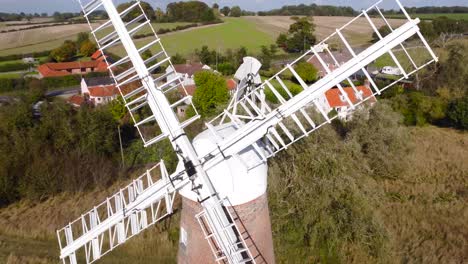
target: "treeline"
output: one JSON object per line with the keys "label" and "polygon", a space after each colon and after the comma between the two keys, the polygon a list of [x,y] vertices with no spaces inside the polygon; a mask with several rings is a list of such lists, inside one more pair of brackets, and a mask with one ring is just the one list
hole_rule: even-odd
{"label": "treeline", "polygon": [[24,19],[25,20],[30,20],[33,18],[43,17],[47,17],[49,15],[46,13],[40,13],[42,14],[37,13],[33,13],[27,14],[23,12],[16,14],[18,13],[8,13],[0,12],[0,22],[11,21],[20,21]]}
{"label": "treeline", "polygon": [[[436,18],[431,21],[421,21],[419,25],[421,32],[428,40],[433,41],[437,39],[442,35],[464,34],[468,32],[468,21],[464,20],[457,20],[442,16]],[[385,25],[378,29],[382,36],[385,36],[391,33],[391,29]],[[374,32],[372,36],[374,42],[380,40],[379,36]]]}
{"label": "treeline", "polygon": [[185,22],[207,22],[216,20],[215,14],[212,8],[211,8],[205,3],[197,1],[190,1],[188,2],[176,2],[168,4],[166,10],[167,10],[165,15],[168,22],[172,22],[176,21]]}
{"label": "treeline", "polygon": [[426,7],[406,7],[407,12],[413,14],[427,14],[442,13],[446,14],[455,13],[468,13],[468,7],[464,6],[446,6],[440,7],[428,6]]}
{"label": "treeline", "polygon": [[[148,2],[141,1],[141,5],[146,15],[150,20],[158,22],[206,22],[212,22],[218,20],[218,18],[214,10],[205,3],[197,1],[183,2],[177,2],[168,4],[165,12],[158,8],[155,10]],[[134,9],[123,19],[126,21],[130,21],[139,16],[142,12],[138,9]],[[117,8],[119,12],[124,10],[131,6],[134,2],[121,3]]]}
{"label": "treeline", "polygon": [[[80,85],[81,79],[81,75],[68,75],[70,76],[56,77],[51,77],[39,79],[26,77],[27,78],[0,78],[0,93],[15,91],[26,91],[31,88],[31,85],[36,85],[46,90],[76,86]],[[108,73],[93,72],[87,74],[87,78],[108,76]]]}
{"label": "treeline", "polygon": [[323,6],[315,4],[307,5],[301,4],[299,5],[295,5],[283,6],[282,8],[269,11],[264,11],[258,12],[258,16],[289,16],[293,15],[316,16],[353,16],[359,13],[350,7],[345,7],[325,5]]}

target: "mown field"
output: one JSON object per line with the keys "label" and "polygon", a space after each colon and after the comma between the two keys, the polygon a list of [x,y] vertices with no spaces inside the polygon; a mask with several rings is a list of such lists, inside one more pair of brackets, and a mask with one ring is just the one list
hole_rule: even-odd
{"label": "mown field", "polygon": [[[212,49],[216,49],[223,52],[227,49],[236,49],[242,46],[246,47],[250,52],[258,52],[261,45],[269,45],[274,43],[275,37],[258,29],[257,25],[253,22],[243,18],[226,18],[225,23],[198,28],[190,29],[183,32],[176,32],[161,36],[162,42],[169,54],[179,53],[185,55],[191,54],[196,48],[200,49],[204,44]],[[120,47],[111,49],[111,52],[122,55],[124,50]],[[139,46],[149,42],[149,39],[141,39],[136,41]]]}
{"label": "mown field", "polygon": [[[44,51],[53,49],[61,45],[66,40],[72,40],[76,39],[76,35],[81,32],[89,32],[89,28],[87,24],[76,24],[74,25],[68,25],[35,29],[5,33],[0,33],[0,56]],[[155,30],[162,28],[171,29],[181,25],[185,25],[190,23],[154,23]],[[92,26],[97,27],[97,23]],[[142,32],[146,34],[150,32]]]}
{"label": "mown field", "polygon": [[[383,179],[376,182],[370,178],[361,188],[370,196],[377,195],[377,211],[372,213],[382,222],[382,227],[388,234],[387,250],[390,257],[384,263],[461,263],[468,258],[468,229],[466,224],[468,193],[468,182],[466,176],[468,169],[468,134],[449,129],[430,127],[408,128],[408,144],[412,150],[403,160],[409,165],[407,170],[396,178]],[[126,183],[119,182],[113,186],[105,190],[73,195],[62,195],[42,202],[32,201],[23,201],[0,210],[0,263],[57,263],[58,253],[58,246],[55,240],[55,229],[81,214]],[[177,212],[172,218],[146,231],[102,259],[101,263],[174,263],[177,251],[179,214]],[[294,243],[303,243],[299,241],[291,241],[291,245],[281,244],[282,236],[301,237],[305,230],[283,230],[274,224],[285,225],[282,212],[277,209],[282,206],[272,199],[270,203],[276,252],[278,263],[299,263],[286,261],[281,252],[289,252]],[[269,179],[270,183],[269,190],[270,199],[283,194],[285,186],[279,185],[286,178],[299,172],[301,168],[295,168],[286,175],[282,169],[289,168],[291,164],[282,164],[280,157],[272,160]],[[293,185],[297,184],[314,185],[311,181],[315,172],[309,171],[311,179],[306,175],[298,175],[304,182],[293,179],[289,188],[305,191],[302,187]],[[335,159],[337,154],[329,153],[322,157],[310,159],[318,163],[317,168],[324,166],[323,162]],[[362,259],[357,249],[351,248],[341,250],[349,250],[357,262]],[[314,144],[316,139],[306,139],[304,144]],[[345,143],[335,142],[336,148],[343,148]],[[304,162],[307,158],[300,158],[297,162]]]}

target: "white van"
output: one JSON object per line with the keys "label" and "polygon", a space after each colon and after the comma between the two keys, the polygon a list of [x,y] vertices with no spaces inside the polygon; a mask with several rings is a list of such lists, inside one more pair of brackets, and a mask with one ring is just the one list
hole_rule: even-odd
{"label": "white van", "polygon": [[383,66],[381,73],[385,74],[394,75],[402,75],[402,74],[401,70],[397,67],[385,66],[384,68]]}

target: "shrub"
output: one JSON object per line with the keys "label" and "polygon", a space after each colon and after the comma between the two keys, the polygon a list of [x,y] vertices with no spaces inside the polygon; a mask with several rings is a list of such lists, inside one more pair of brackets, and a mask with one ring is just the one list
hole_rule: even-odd
{"label": "shrub", "polygon": [[223,77],[219,75],[212,72],[206,71],[202,71],[195,74],[195,81],[197,88],[193,97],[193,101],[197,109],[202,116],[206,116],[212,114],[217,107],[221,106],[227,102],[229,98],[229,94],[226,82]]}
{"label": "shrub", "polygon": [[464,129],[468,129],[468,96],[464,96],[466,97],[461,98],[450,103],[447,113],[448,116],[453,126],[457,128]]}
{"label": "shrub", "polygon": [[0,72],[8,72],[19,71],[28,70],[30,67],[30,65],[22,63],[8,63],[6,64],[0,65]]}
{"label": "shrub", "polygon": [[298,74],[304,81],[305,82],[309,84],[314,82],[317,80],[318,76],[318,71],[312,64],[305,62],[301,62],[299,63],[298,63],[295,69]]}

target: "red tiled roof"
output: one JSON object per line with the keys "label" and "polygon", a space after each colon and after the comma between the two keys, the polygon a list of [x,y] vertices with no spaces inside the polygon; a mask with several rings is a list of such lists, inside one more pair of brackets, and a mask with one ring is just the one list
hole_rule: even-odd
{"label": "red tiled roof", "polygon": [[82,96],[78,95],[74,95],[70,97],[67,101],[74,106],[78,107],[82,105],[84,102],[84,98]]}
{"label": "red tiled roof", "polygon": [[186,74],[187,74],[190,76],[194,75],[195,73],[203,70],[203,67],[204,65],[200,63],[195,63],[197,64],[182,64],[174,65],[174,68],[177,73]]}
{"label": "red tiled roof", "polygon": [[233,90],[237,88],[237,83],[236,81],[232,79],[228,79],[226,82],[228,90]]}
{"label": "red tiled roof", "polygon": [[101,50],[97,50],[96,52],[92,54],[91,58],[92,60],[96,60],[101,57],[103,56],[103,54]]}
{"label": "red tiled roof", "polygon": [[[339,65],[343,64],[349,61],[352,57],[349,53],[339,52],[332,52],[333,57],[327,52],[328,53],[319,53],[319,55],[330,70],[330,71],[334,71],[338,66],[336,64],[335,60],[338,61]],[[327,72],[318,59],[317,56],[314,55],[309,58],[307,62],[313,65],[319,72],[322,76],[326,74]],[[335,59],[333,59],[334,56]]]}
{"label": "red tiled roof", "polygon": [[119,94],[119,92],[115,85],[109,85],[107,86],[100,86],[88,87],[89,92],[90,96],[95,97],[109,97],[114,96]]}
{"label": "red tiled roof", "polygon": [[[40,72],[43,77],[50,77],[65,76],[70,75],[76,73],[71,73],[70,71],[78,69],[83,69],[90,68],[94,71],[103,72],[107,71],[107,65],[105,61],[101,60],[96,60],[98,61],[76,62],[52,63],[43,64],[38,67],[38,71]],[[81,73],[85,74],[88,72],[83,72]]]}
{"label": "red tiled roof", "polygon": [[[330,106],[331,107],[337,107],[348,106],[348,102],[345,100],[341,100],[341,94],[339,89],[338,88],[334,88],[329,90],[325,93],[325,95]],[[358,103],[359,101],[352,87],[344,87],[343,89],[346,93],[353,104]],[[365,98],[373,96],[372,90],[366,86],[357,86],[356,88],[358,91],[363,93],[362,96],[365,100]]]}
{"label": "red tiled roof", "polygon": [[[185,85],[185,89],[186,89],[188,95],[193,96],[195,92],[196,88],[196,85]],[[178,89],[179,93],[183,96],[187,96],[186,95],[182,87],[180,85]]]}

